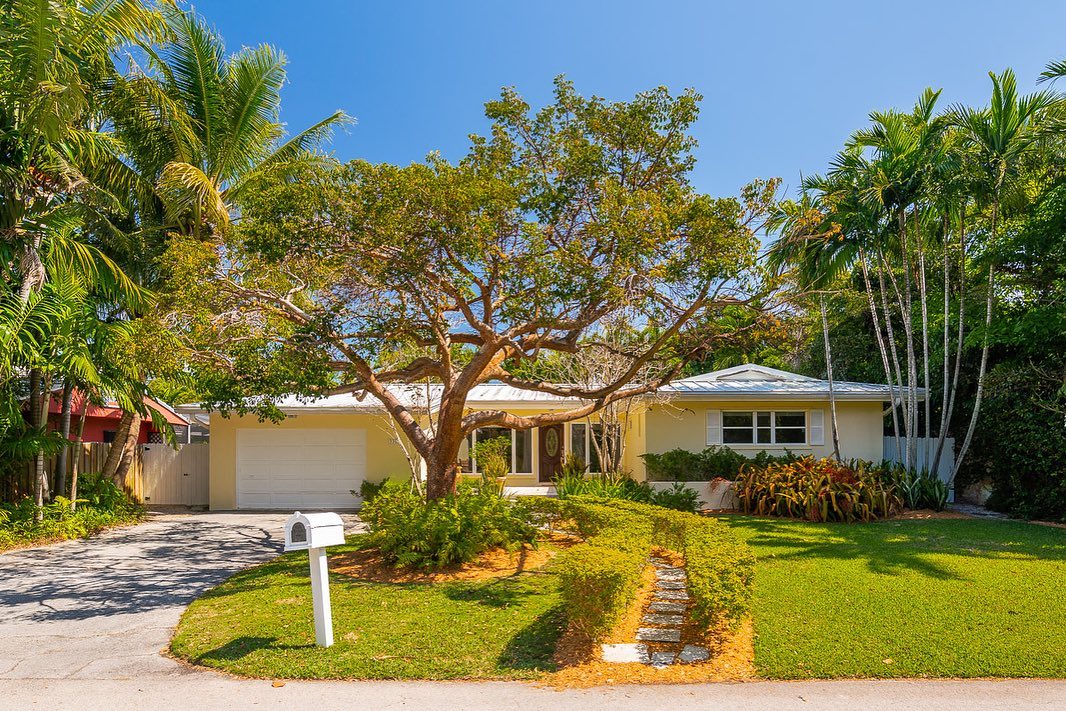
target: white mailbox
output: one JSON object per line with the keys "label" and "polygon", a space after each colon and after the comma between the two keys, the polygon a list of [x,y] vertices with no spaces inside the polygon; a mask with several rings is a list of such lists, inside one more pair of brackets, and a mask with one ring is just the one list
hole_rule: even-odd
{"label": "white mailbox", "polygon": [[304,514],[297,511],[287,520],[285,527],[285,552],[345,544],[342,518],[338,514],[329,512]]}
{"label": "white mailbox", "polygon": [[321,513],[303,514],[297,511],[285,523],[285,551],[308,550],[309,556],[316,642],[319,647],[330,647],[333,643],[333,636],[327,560],[324,549],[328,546],[340,545],[345,542],[342,519],[335,513]]}

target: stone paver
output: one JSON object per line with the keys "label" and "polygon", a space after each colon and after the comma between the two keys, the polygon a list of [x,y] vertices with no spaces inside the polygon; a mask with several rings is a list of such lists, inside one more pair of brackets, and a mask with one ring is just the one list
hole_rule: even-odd
{"label": "stone paver", "polygon": [[654,599],[665,600],[680,601],[689,599],[686,591],[682,590],[659,590],[654,593]]}
{"label": "stone paver", "polygon": [[651,612],[672,613],[683,613],[687,610],[687,606],[683,602],[661,601],[654,601],[649,604],[647,609]]}
{"label": "stone paver", "polygon": [[673,626],[682,624],[684,619],[683,615],[679,614],[648,613],[642,616],[642,621],[647,624],[656,625],[666,625]]}
{"label": "stone paver", "polygon": [[682,590],[686,588],[686,583],[682,580],[661,580],[656,582],[656,588],[660,590]]}
{"label": "stone paver", "polygon": [[682,581],[686,579],[686,575],[682,570],[675,568],[661,568],[656,570],[656,578],[659,580],[678,580]]}
{"label": "stone paver", "polygon": [[706,647],[694,645],[685,645],[678,657],[678,661],[682,663],[693,663],[707,661],[710,656],[709,651]]}
{"label": "stone paver", "polygon": [[623,643],[619,644],[602,644],[602,657],[604,662],[621,663],[648,663],[650,660],[648,650],[646,644],[634,643]]}
{"label": "stone paver", "polygon": [[649,662],[651,666],[658,668],[664,668],[673,664],[677,655],[674,652],[658,651],[652,653]]}
{"label": "stone paver", "polygon": [[657,642],[680,642],[680,629],[654,628],[646,628],[642,627],[637,630],[637,640]]}

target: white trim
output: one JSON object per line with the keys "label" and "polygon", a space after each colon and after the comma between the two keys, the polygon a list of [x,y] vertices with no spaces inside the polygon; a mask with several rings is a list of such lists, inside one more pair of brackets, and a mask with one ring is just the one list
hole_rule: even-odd
{"label": "white trim", "polygon": [[808,439],[811,445],[825,445],[825,415],[824,410],[818,409],[808,411],[808,417],[807,421],[809,434]]}
{"label": "white trim", "polygon": [[707,411],[706,422],[706,442],[707,446],[717,446],[721,445],[723,441],[722,432],[722,422],[721,411],[716,409],[711,409]]}
{"label": "white trim", "polygon": [[[766,448],[771,447],[786,448],[790,446],[807,446],[811,444],[808,434],[809,420],[809,412],[821,412],[819,411],[793,410],[739,409],[722,410],[723,415],[727,413],[751,413],[751,426],[752,442],[724,443],[724,433],[726,429],[742,430],[747,428],[737,427],[727,428],[724,424],[724,415],[721,419],[721,439],[724,446],[733,447],[737,446]],[[804,416],[803,434],[804,440],[800,442],[777,442],[777,433],[776,414],[800,414]],[[771,442],[758,442],[758,417],[759,413],[768,413],[770,417],[770,424]],[[783,426],[783,430],[800,430],[799,425],[793,427]],[[711,411],[707,411],[709,416]]]}

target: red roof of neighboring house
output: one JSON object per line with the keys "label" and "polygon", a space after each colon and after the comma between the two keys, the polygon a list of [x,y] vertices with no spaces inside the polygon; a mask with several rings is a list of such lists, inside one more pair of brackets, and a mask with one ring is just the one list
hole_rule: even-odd
{"label": "red roof of neighboring house", "polygon": [[[108,399],[103,407],[88,401],[86,417],[113,418],[117,420],[121,418],[122,412],[117,402]],[[144,402],[146,406],[162,414],[168,423],[172,425],[189,425],[188,421],[165,404],[145,397]],[[83,405],[86,399],[82,392],[75,390],[72,401],[72,418],[75,419],[81,415]],[[62,390],[53,391],[53,395],[49,405],[49,413],[57,415],[62,412]]]}

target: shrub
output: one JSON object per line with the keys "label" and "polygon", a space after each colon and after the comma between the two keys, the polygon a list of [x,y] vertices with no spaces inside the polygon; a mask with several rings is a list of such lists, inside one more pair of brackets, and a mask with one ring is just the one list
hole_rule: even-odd
{"label": "shrub", "polygon": [[83,475],[79,481],[79,494],[77,510],[71,510],[71,500],[65,497],[57,496],[42,508],[42,521],[35,520],[36,508],[32,499],[26,498],[16,503],[0,505],[0,550],[16,546],[59,540],[87,537],[113,526],[135,523],[143,514],[143,510],[109,479],[96,475]]}
{"label": "shrub", "polygon": [[805,457],[787,464],[775,463],[764,466],[745,466],[738,481],[738,495],[744,512],[757,515],[801,518],[813,521],[868,521],[897,513],[902,507],[902,500],[897,494],[890,473],[883,468],[859,461],[847,464],[824,458]]}
{"label": "shrub", "polygon": [[427,501],[404,484],[388,482],[373,500],[364,505],[360,516],[369,525],[371,542],[380,549],[386,560],[397,565],[425,568],[438,568],[453,564],[468,562],[486,550],[497,547],[511,548],[522,543],[535,543],[537,529],[532,525],[527,509],[506,498],[500,497],[492,488],[462,480],[454,494],[439,500]]}
{"label": "shrub", "polygon": [[578,496],[587,496],[602,499],[620,499],[647,502],[651,502],[654,494],[650,486],[644,482],[638,482],[624,474],[603,474],[587,477],[566,473],[555,479],[556,496],[562,499]]}
{"label": "shrub", "polygon": [[703,502],[699,497],[698,492],[685,486],[683,482],[675,482],[671,488],[653,492],[652,503],[665,508],[692,513],[695,513]]}
{"label": "shrub", "polygon": [[709,625],[723,621],[733,624],[749,613],[755,559],[749,547],[717,520],[627,500],[598,501],[585,497],[576,497],[560,503],[554,513],[567,521],[586,539],[586,543],[572,548],[558,558],[557,569],[561,577],[566,610],[573,626],[592,640],[598,640],[610,632],[634,601],[651,546],[655,544],[680,552],[685,556],[694,615],[702,624]]}
{"label": "shrub", "polygon": [[712,519],[702,519],[700,524],[685,529],[683,551],[689,583],[689,592],[693,600],[692,613],[695,620],[705,627],[722,622],[734,625],[750,613],[755,562],[754,552],[720,522]]}
{"label": "shrub", "polygon": [[652,544],[653,525],[649,519],[599,503],[572,501],[565,509],[564,515],[574,522],[579,532],[586,537],[586,542],[568,550],[557,558],[556,567],[569,621],[575,629],[592,640],[598,640],[610,632],[629,608],[635,598]]}
{"label": "shrub", "polygon": [[785,455],[775,456],[760,450],[752,459],[728,447],[711,446],[698,453],[692,452],[682,449],[676,449],[661,453],[648,453],[641,455],[645,462],[649,481],[710,481],[717,478],[735,480],[745,466],[753,465],[761,467],[777,463],[790,463],[797,458],[788,451]]}
{"label": "shrub", "polygon": [[[363,480],[358,491],[358,496],[361,498],[364,505],[370,502],[379,495],[391,479],[387,478],[382,481],[377,483]],[[350,493],[357,495],[353,489]]]}
{"label": "shrub", "polygon": [[949,490],[947,484],[934,474],[930,472],[908,472],[900,467],[895,471],[896,475],[897,487],[907,508],[914,509],[931,509],[935,511],[941,511],[946,507]]}

